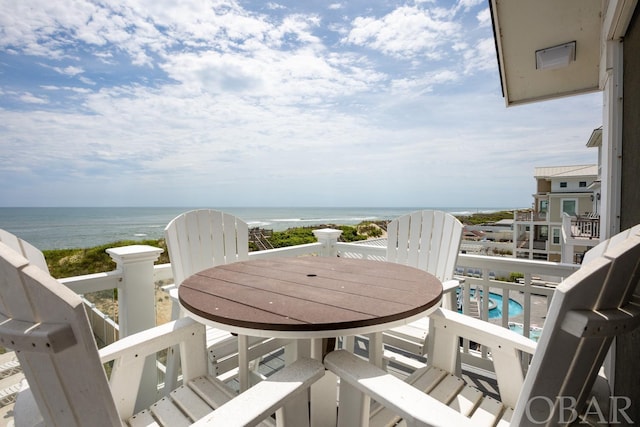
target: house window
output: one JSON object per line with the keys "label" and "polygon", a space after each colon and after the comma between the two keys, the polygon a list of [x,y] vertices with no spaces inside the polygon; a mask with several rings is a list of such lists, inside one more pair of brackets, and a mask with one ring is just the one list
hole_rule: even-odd
{"label": "house window", "polygon": [[587,182],[585,181],[580,181],[579,183],[579,187],[582,188],[586,188],[587,186]]}
{"label": "house window", "polygon": [[567,188],[567,182],[560,182],[560,188]]}
{"label": "house window", "polygon": [[571,216],[576,216],[577,214],[577,199],[562,199],[561,204],[562,213],[566,213]]}
{"label": "house window", "polygon": [[536,227],[536,232],[537,236],[536,236],[538,240],[547,240],[548,238],[548,226],[544,225],[546,226],[540,226]]}
{"label": "house window", "polygon": [[548,208],[548,200],[541,200],[540,203],[539,211],[542,213],[545,212],[547,212]]}
{"label": "house window", "polygon": [[557,245],[561,244],[560,243],[560,235],[561,237],[560,231],[561,231],[559,227],[553,227],[552,230],[552,244]]}

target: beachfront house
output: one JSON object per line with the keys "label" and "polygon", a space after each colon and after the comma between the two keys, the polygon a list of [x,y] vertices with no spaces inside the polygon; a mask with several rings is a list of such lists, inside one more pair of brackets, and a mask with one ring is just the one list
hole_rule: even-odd
{"label": "beachfront house", "polygon": [[592,189],[593,183],[597,181],[597,165],[574,165],[571,166],[536,167],[534,175],[536,182],[536,192],[534,196],[533,209],[516,212],[514,216],[513,252],[515,257],[560,262],[562,258],[563,241],[562,228],[564,215],[568,216],[570,231],[569,238],[581,237],[579,246],[573,248],[572,257],[563,261],[579,263],[584,252],[599,242],[598,224],[600,219],[593,209],[595,194]]}
{"label": "beachfront house", "polygon": [[[603,92],[603,111],[601,137],[600,238],[605,239],[640,222],[640,158],[640,74],[640,8],[635,0],[567,0],[560,2],[553,0],[491,0],[490,4],[503,94],[507,106],[597,91]],[[610,374],[614,395],[630,397],[632,404],[631,412],[637,421],[640,417],[640,368],[637,362],[640,351],[640,331],[616,339],[612,354]]]}

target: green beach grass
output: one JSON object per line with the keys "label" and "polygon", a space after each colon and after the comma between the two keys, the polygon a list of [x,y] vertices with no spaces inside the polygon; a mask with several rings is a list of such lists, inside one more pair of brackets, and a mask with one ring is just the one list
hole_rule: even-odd
{"label": "green beach grass", "polygon": [[[164,250],[155,264],[170,263],[167,251],[166,243],[164,239],[136,241],[130,240],[118,241],[89,248],[60,249],[48,250],[43,251],[51,275],[57,279],[75,276],[111,271],[117,266],[105,251],[110,248],[132,245],[147,245],[157,247]],[[378,237],[382,235],[382,230],[370,222],[364,222],[355,226],[344,226],[331,224],[308,227],[291,228],[284,231],[272,231],[269,241],[273,248],[278,248],[316,242],[313,230],[319,228],[332,227],[342,230],[341,240],[347,242],[362,240],[372,237]],[[250,251],[258,251],[258,246],[250,242]]]}
{"label": "green beach grass", "polygon": [[[164,239],[135,241],[130,240],[113,242],[108,244],[89,248],[43,250],[52,277],[61,278],[111,271],[116,267],[105,249],[130,245],[148,245],[165,249],[156,263],[161,264],[168,263],[169,259]],[[268,239],[273,248],[277,248],[316,242],[313,233],[314,229],[330,227],[342,230],[341,241],[350,242],[372,238],[380,237],[384,234],[380,227],[384,222],[378,222],[365,221],[355,226],[349,226],[330,224],[326,224],[309,227],[297,227],[282,231],[274,231]],[[501,211],[492,213],[478,213],[467,216],[457,216],[463,224],[472,225],[497,222],[502,219],[513,219],[513,211]],[[250,243],[250,250],[259,250],[255,244]]]}

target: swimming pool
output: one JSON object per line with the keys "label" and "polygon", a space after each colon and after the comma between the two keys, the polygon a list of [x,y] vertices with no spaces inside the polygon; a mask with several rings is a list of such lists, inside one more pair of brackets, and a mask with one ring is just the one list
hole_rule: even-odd
{"label": "swimming pool", "polygon": [[[530,326],[530,331],[529,338],[537,342],[539,339],[542,332],[542,328],[532,326],[531,328]],[[509,322],[508,326],[511,330],[523,335],[523,331],[524,329],[522,324],[513,322]]]}
{"label": "swimming pool", "polygon": [[[503,314],[502,310],[503,306],[503,296],[497,293],[490,292],[489,295],[490,300],[489,303],[489,318],[491,319],[502,318]],[[508,304],[508,317],[516,316],[522,313],[523,309],[522,305],[513,299],[509,299]],[[471,296],[473,296],[475,292],[472,288],[471,292]],[[483,291],[479,291],[481,296]],[[461,312],[461,309],[458,310]]]}

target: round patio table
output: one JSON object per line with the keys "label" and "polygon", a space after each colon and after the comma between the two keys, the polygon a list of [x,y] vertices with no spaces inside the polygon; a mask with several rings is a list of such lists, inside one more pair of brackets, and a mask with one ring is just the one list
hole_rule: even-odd
{"label": "round patio table", "polygon": [[[238,334],[238,358],[240,391],[248,389],[248,336],[297,339],[297,343],[311,339],[311,356],[320,359],[335,346],[335,337],[369,333],[369,360],[381,366],[383,349],[381,334],[384,330],[407,323],[426,315],[437,307],[442,295],[442,284],[436,277],[422,270],[394,263],[369,260],[306,256],[308,257],[256,259],[217,266],[204,270],[185,279],[179,287],[179,300],[189,316],[208,325]],[[326,375],[322,385],[314,384],[311,395],[311,426],[335,426],[335,407],[335,378]]]}
{"label": "round patio table", "polygon": [[412,321],[429,313],[441,300],[442,284],[436,277],[422,270],[394,263],[366,260],[307,256],[309,257],[258,259],[222,265],[207,269],[188,277],[179,287],[179,301],[189,314],[210,325],[235,333],[256,336],[287,338],[322,338],[378,332]]}

